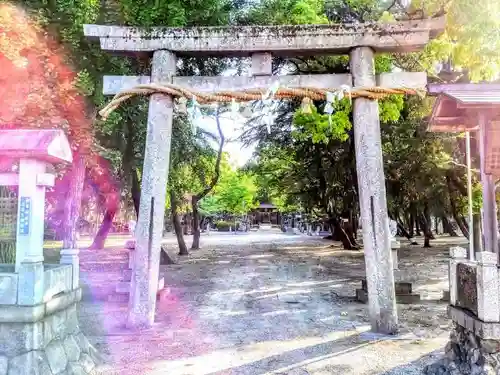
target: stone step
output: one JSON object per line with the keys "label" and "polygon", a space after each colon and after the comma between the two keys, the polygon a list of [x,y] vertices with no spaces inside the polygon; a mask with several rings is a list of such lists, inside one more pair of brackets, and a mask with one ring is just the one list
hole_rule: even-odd
{"label": "stone step", "polygon": [[[130,293],[130,289],[131,281],[121,281],[116,285],[115,292],[118,294],[128,294]],[[163,276],[160,276],[158,282],[158,290],[160,290],[164,288],[165,284],[165,280]]]}

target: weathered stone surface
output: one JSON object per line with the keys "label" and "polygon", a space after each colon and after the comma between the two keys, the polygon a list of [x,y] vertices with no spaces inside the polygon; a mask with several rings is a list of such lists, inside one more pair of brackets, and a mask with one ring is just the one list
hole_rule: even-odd
{"label": "weathered stone surface", "polygon": [[102,357],[98,351],[95,347],[91,345],[89,349],[89,354],[92,360],[96,365],[104,363],[104,361]]}
{"label": "weathered stone surface", "polygon": [[75,336],[69,335],[64,339],[63,344],[64,348],[68,361],[73,362],[71,361],[76,361],[78,360],[80,356],[81,350],[77,342],[74,337]]}
{"label": "weathered stone surface", "polygon": [[72,265],[45,265],[44,278],[44,294],[43,301],[46,302],[50,300],[54,296],[62,292],[66,292],[72,290]]}
{"label": "weathered stone surface", "polygon": [[79,249],[62,249],[60,252],[61,257],[60,260],[60,264],[71,265],[71,270],[68,281],[72,287],[72,289],[76,289],[80,287],[80,281],[79,272],[80,268],[79,263]]}
{"label": "weathered stone surface", "polygon": [[50,343],[54,338],[54,334],[52,325],[52,321],[49,317],[43,321],[43,329],[44,345],[46,345]]}
{"label": "weathered stone surface", "polygon": [[73,362],[70,362],[68,366],[68,374],[71,375],[88,375],[84,368],[81,364]]}
{"label": "weathered stone surface", "polygon": [[80,358],[79,362],[83,368],[87,373],[91,373],[92,371],[95,367],[95,363],[92,358],[88,355],[84,353],[83,353]]}
{"label": "weathered stone surface", "polygon": [[77,342],[80,349],[83,353],[89,353],[89,350],[91,346],[87,338],[84,334],[80,332],[76,335],[75,336],[76,342]]}
{"label": "weathered stone surface", "polygon": [[0,356],[0,375],[7,375],[8,363],[8,358],[4,356]]}
{"label": "weathered stone surface", "polygon": [[76,334],[80,331],[77,312],[77,306],[78,305],[74,304],[70,306],[69,306],[66,311],[66,332],[69,334]]}
{"label": "weathered stone surface", "polygon": [[450,375],[495,375],[500,373],[500,340],[482,340],[473,332],[457,324],[455,324],[450,336],[450,341],[445,348],[445,357],[437,362],[426,367],[425,373],[429,375],[435,375],[439,374]]}
{"label": "weathered stone surface", "polygon": [[18,281],[17,274],[12,274],[0,273],[0,305],[5,304],[16,304],[17,300],[17,295]]}
{"label": "weathered stone surface", "polygon": [[50,368],[44,353],[41,351],[30,351],[30,352],[17,356],[11,359],[9,363],[8,375],[53,375]]}
{"label": "weathered stone surface", "polygon": [[36,323],[0,323],[0,355],[6,355],[9,357],[15,356],[33,350],[41,349],[43,345],[43,325],[40,321]]}
{"label": "weathered stone surface", "polygon": [[53,336],[53,338],[59,339],[61,340],[65,338],[67,334],[66,317],[67,319],[66,311],[61,311],[54,314],[47,318],[51,325]]}
{"label": "weathered stone surface", "polygon": [[[136,248],[134,252],[134,265],[130,291],[129,310],[127,321],[128,327],[136,327],[151,326],[154,321],[156,303],[157,285],[150,283],[149,280],[158,280],[160,251],[164,220],[165,200],[165,191],[167,184],[170,159],[170,148],[172,132],[173,110],[173,97],[159,94],[153,94],[150,99],[142,182],[140,212],[135,232],[136,242]],[[164,82],[170,80],[176,70],[176,56],[169,51],[161,50],[153,53],[151,82]]]}
{"label": "weathered stone surface", "polygon": [[289,56],[319,53],[342,54],[354,47],[370,46],[379,52],[410,52],[422,49],[437,30],[442,30],[444,26],[444,18],[437,18],[418,21],[405,21],[392,24],[362,24],[346,29],[344,25],[306,25],[281,27],[273,26],[265,26],[210,28],[202,27],[179,29],[156,27],[147,30],[134,27],[126,27],[91,25],[83,26],[86,37],[100,39],[101,49],[115,51],[147,51],[166,50],[186,52],[200,56],[215,55],[227,55],[246,56],[254,52],[271,51],[275,54]]}
{"label": "weathered stone surface", "polygon": [[68,363],[68,359],[61,340],[53,340],[45,349],[45,351],[50,368],[55,375],[63,371],[64,371]]}
{"label": "weathered stone surface", "polygon": [[477,316],[478,309],[477,280],[477,270],[474,266],[463,263],[459,263],[457,266],[457,298],[456,305],[470,311]]}
{"label": "weathered stone surface", "polygon": [[[378,102],[364,98],[355,98],[353,102],[353,116],[356,158],[356,162],[363,233],[363,241],[365,257],[369,299],[368,300],[372,329],[377,332],[391,334],[397,332],[398,326],[392,257],[390,246],[390,238],[382,151]],[[350,50],[350,65],[354,86],[361,87],[374,87],[376,83],[374,73],[374,51],[366,46]]]}
{"label": "weathered stone surface", "polygon": [[21,263],[18,276],[18,299],[17,304],[25,306],[30,306],[39,304],[43,302],[44,288],[43,282],[44,278],[44,267],[42,262],[38,262],[34,263]]}

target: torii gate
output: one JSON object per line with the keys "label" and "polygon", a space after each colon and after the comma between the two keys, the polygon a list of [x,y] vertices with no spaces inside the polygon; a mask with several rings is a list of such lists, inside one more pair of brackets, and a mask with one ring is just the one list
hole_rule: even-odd
{"label": "torii gate", "polygon": [[[334,90],[343,85],[356,88],[371,88],[376,87],[425,89],[427,81],[425,73],[388,73],[374,76],[374,54],[414,52],[423,49],[429,41],[444,29],[444,17],[384,24],[269,26],[171,28],[157,27],[151,29],[128,27],[84,25],[85,36],[99,40],[102,49],[112,52],[144,52],[152,54],[151,77],[104,76],[104,94],[112,95],[141,83],[176,84],[199,92],[234,91],[249,89],[266,89],[278,80],[281,87],[317,88]],[[354,99],[353,111],[356,159],[367,278],[369,294],[369,306],[372,330],[383,333],[396,333],[398,324],[396,304],[381,143],[378,101],[360,97]],[[173,99],[171,95],[153,94],[150,100],[145,155],[143,168],[140,210],[136,231],[136,250],[129,303],[128,327],[151,326],[154,321],[161,240],[164,216],[165,194],[167,185],[173,111]],[[183,77],[175,76],[177,56],[252,57],[251,77]],[[273,55],[282,57],[349,54],[351,74],[327,75],[272,76],[271,64]]]}

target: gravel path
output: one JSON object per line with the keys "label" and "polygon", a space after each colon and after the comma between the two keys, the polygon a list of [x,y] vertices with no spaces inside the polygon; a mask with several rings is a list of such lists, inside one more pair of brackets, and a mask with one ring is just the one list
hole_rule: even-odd
{"label": "gravel path", "polygon": [[370,334],[367,307],[354,301],[355,290],[364,276],[364,262],[362,253],[342,250],[330,242],[309,237],[269,234],[232,236],[212,234],[202,239],[205,248],[165,269],[166,281],[171,293],[158,303],[156,323],[153,328],[139,332],[130,332],[123,329],[127,305],[98,301],[113,288],[126,261],[126,252],[122,250],[109,250],[97,252],[82,252],[82,281],[87,285],[80,309],[80,323],[91,341],[102,351],[108,364],[101,369],[101,374],[202,375],[248,374],[339,374],[346,375],[381,374],[386,375],[419,374],[423,365],[436,359],[447,340],[449,325],[446,315],[446,304],[439,301],[443,290],[447,289],[447,248],[460,242],[447,238],[436,239],[434,248],[404,247],[400,253],[400,269],[395,278],[414,283],[414,290],[425,299],[419,304],[398,306],[402,333],[394,338]]}

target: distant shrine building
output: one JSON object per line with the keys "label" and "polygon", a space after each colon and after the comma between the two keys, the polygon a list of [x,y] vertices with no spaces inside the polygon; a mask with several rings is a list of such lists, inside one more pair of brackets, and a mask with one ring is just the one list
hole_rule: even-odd
{"label": "distant shrine building", "polygon": [[261,203],[249,213],[249,217],[251,221],[251,225],[262,225],[260,224],[269,225],[281,225],[281,217],[277,206],[276,206],[271,203]]}

